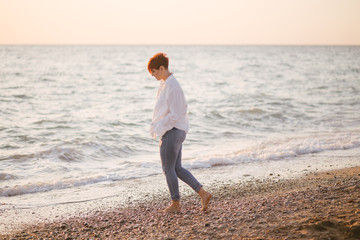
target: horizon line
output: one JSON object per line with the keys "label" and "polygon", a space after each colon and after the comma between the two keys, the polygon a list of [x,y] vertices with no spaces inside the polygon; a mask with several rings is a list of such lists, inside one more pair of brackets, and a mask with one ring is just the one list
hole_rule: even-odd
{"label": "horizon line", "polygon": [[164,44],[134,44],[124,43],[120,44],[94,43],[14,43],[0,43],[0,46],[360,46],[360,42],[359,44],[220,44],[222,43],[216,44],[195,44],[197,43],[191,44],[168,44],[170,43]]}

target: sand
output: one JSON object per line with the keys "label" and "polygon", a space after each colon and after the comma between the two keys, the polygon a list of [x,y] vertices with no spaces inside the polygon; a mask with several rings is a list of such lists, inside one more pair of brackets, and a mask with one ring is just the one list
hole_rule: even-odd
{"label": "sand", "polygon": [[169,203],[168,196],[161,194],[155,194],[144,200],[140,200],[131,203],[127,206],[109,210],[85,213],[81,216],[33,225],[23,226],[21,230],[4,235],[0,235],[0,239],[147,239],[360,239],[360,166],[346,169],[325,172],[311,173],[295,179],[276,179],[252,180],[237,182],[220,182],[207,187],[213,195],[208,212],[200,212],[201,205],[199,197],[195,194],[186,195],[182,200],[182,213],[166,214],[161,212]]}

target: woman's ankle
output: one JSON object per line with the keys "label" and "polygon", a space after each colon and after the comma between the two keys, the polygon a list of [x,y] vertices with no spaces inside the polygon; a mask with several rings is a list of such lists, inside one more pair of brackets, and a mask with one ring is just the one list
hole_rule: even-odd
{"label": "woman's ankle", "polygon": [[172,200],[172,204],[170,206],[163,210],[163,212],[168,213],[176,212],[180,212],[181,211],[180,200]]}

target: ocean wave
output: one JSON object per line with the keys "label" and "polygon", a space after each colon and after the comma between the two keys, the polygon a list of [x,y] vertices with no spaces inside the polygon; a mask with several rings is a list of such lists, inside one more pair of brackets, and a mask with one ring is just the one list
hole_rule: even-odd
{"label": "ocean wave", "polygon": [[240,110],[240,113],[257,114],[261,114],[264,113],[264,110],[259,108],[252,108],[250,109]]}
{"label": "ocean wave", "polygon": [[4,173],[0,173],[0,181],[7,180],[16,179],[17,177],[15,175]]}
{"label": "ocean wave", "polygon": [[45,159],[58,160],[66,162],[80,162],[86,159],[94,159],[112,156],[122,158],[134,154],[135,151],[131,145],[112,146],[108,145],[97,142],[90,141],[86,142],[73,141],[71,142],[64,142],[55,146],[49,148],[45,150],[38,150],[38,152],[34,152],[26,154],[15,154],[7,156],[0,156],[0,161],[3,160],[26,161],[36,159]]}
{"label": "ocean wave", "polygon": [[49,150],[43,152],[39,155],[43,158],[48,158],[57,159],[68,162],[78,161],[82,159],[84,155],[83,154],[81,151],[73,147],[59,146],[55,147],[54,147]]}
{"label": "ocean wave", "polygon": [[304,137],[299,137],[279,139],[263,142],[250,148],[245,149],[234,153],[223,155],[200,157],[186,160],[183,165],[188,168],[207,168],[225,165],[231,165],[255,162],[279,160],[304,155],[328,151],[352,149],[353,148],[360,148],[360,132],[352,132],[348,133],[340,133],[332,135],[331,134],[325,135],[319,135]]}
{"label": "ocean wave", "polygon": [[[147,171],[137,171],[135,170],[131,171],[127,171],[131,174],[118,173],[118,172],[107,174],[101,175],[101,174],[91,177],[77,178],[58,180],[43,182],[38,182],[29,184],[19,185],[8,187],[0,188],[0,197],[9,197],[27,194],[31,194],[51,191],[56,190],[75,188],[98,183],[134,179],[146,177],[161,173],[159,171],[155,171],[149,170],[149,168],[153,169],[153,163],[143,164],[138,165],[136,169],[143,168],[147,169]],[[12,175],[6,174],[2,174],[5,176],[11,178],[15,178],[17,177]],[[133,164],[129,162],[131,166]],[[0,177],[2,176],[0,173]]]}
{"label": "ocean wave", "polygon": [[25,94],[16,94],[12,96],[15,98],[24,99],[31,99],[32,97]]}
{"label": "ocean wave", "polygon": [[[261,163],[267,161],[273,161],[290,158],[294,158],[303,155],[329,151],[350,149],[360,147],[360,131],[344,133],[316,135],[310,136],[275,139],[269,141],[265,141],[239,151],[227,154],[200,157],[189,159],[184,159],[183,162],[184,167],[190,169],[209,168],[218,166],[237,165],[251,163]],[[0,190],[0,197],[9,197],[18,195],[42,192],[70,188],[74,188],[98,183],[108,181],[112,181],[132,179],[147,177],[156,174],[161,174],[159,163],[147,162],[138,162],[129,160],[123,162],[121,167],[118,165],[112,169],[110,173],[106,174],[99,173],[93,176],[58,180],[20,185],[2,188]],[[55,154],[58,158],[60,154],[65,161],[69,161],[70,156],[65,154],[79,154],[66,148],[54,148],[46,154]],[[0,180],[16,179],[16,176],[4,173],[0,173]],[[88,142],[87,145],[92,148],[102,147],[99,144]]]}
{"label": "ocean wave", "polygon": [[45,192],[53,190],[57,190],[84,186],[89,184],[93,184],[105,181],[126,179],[120,176],[116,175],[107,175],[105,176],[99,176],[86,178],[69,180],[65,181],[57,181],[52,183],[48,183],[42,182],[24,185],[19,185],[12,187],[7,187],[0,189],[0,197],[8,197],[26,194]]}

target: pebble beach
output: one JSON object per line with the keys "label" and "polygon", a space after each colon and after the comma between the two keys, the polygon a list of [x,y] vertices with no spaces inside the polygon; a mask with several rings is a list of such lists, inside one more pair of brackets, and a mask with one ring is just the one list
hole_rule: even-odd
{"label": "pebble beach", "polygon": [[0,235],[0,239],[167,239],[360,239],[360,167],[354,167],[323,172],[308,173],[294,179],[272,179],[252,180],[237,182],[226,182],[206,187],[213,195],[208,211],[204,212],[200,211],[201,206],[199,197],[195,194],[191,194],[182,198],[182,209],[181,213],[165,214],[160,211],[169,204],[168,196],[163,194],[155,194],[146,199],[132,202],[125,207],[108,210],[91,212],[67,219],[41,223],[34,225],[25,225],[18,229],[5,235]]}

